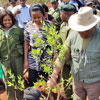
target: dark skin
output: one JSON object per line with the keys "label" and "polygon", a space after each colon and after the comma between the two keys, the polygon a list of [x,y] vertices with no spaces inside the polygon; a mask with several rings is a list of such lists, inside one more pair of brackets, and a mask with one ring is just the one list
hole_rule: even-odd
{"label": "dark skin", "polygon": [[95,28],[95,27],[92,28],[86,31],[82,32],[78,32],[82,38],[87,38],[91,37],[93,32]]}
{"label": "dark skin", "polygon": [[[27,0],[20,0],[20,3],[22,7],[25,7],[25,4]],[[21,13],[22,12],[18,9],[15,13],[14,15],[16,16],[16,15]],[[28,23],[26,22],[22,23],[24,24]]]}
{"label": "dark skin", "polygon": [[25,4],[27,0],[20,0],[20,3],[22,7],[25,7]]}
{"label": "dark skin", "polygon": [[[30,48],[30,46],[29,42],[25,41],[24,44],[24,73],[23,71],[24,75],[24,79],[28,82],[29,73],[28,72],[29,67],[28,58],[28,52]],[[34,24],[35,28],[40,29],[42,27],[42,23],[41,22],[43,18],[43,13],[42,15],[41,11],[32,11],[31,13],[31,17],[33,22],[33,26]]]}
{"label": "dark skin", "polygon": [[55,2],[51,3],[52,6],[54,10],[58,8],[58,2]]}
{"label": "dark skin", "polygon": [[[59,77],[57,77],[59,74],[61,70],[62,69],[56,68],[54,68],[51,78],[50,80],[49,78],[49,81],[47,83],[51,88],[55,86],[56,84],[57,78]],[[95,28],[95,27],[92,28],[86,31],[82,32],[78,32],[82,38],[86,38],[84,39],[91,37],[93,32]],[[55,76],[55,77],[54,78],[54,76]]]}
{"label": "dark skin", "polygon": [[14,8],[16,5],[16,1],[12,1],[11,4]]}
{"label": "dark skin", "polygon": [[64,22],[68,22],[69,18],[73,13],[74,15],[74,12],[69,12],[61,11],[60,14],[61,20]]}

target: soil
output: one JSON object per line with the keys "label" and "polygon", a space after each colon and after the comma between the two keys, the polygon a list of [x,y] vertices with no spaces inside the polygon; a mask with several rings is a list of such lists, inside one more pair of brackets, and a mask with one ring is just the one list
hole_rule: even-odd
{"label": "soil", "polygon": [[0,91],[0,100],[7,100],[7,96],[6,91]]}

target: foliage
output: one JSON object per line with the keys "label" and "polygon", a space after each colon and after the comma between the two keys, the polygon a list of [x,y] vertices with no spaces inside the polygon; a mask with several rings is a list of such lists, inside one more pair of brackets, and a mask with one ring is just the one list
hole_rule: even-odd
{"label": "foliage", "polygon": [[[39,34],[35,33],[33,35],[34,40],[32,41],[35,41],[34,46],[35,47],[32,51],[32,55],[43,68],[45,73],[49,73],[48,74],[50,78],[53,68],[54,65],[55,67],[55,64],[53,60],[53,56],[55,55],[54,53],[55,49],[56,51],[59,50],[59,51],[61,50],[62,55],[64,55],[65,51],[65,50],[59,42],[59,36],[55,30],[56,30],[55,26],[54,26],[51,24],[47,26],[45,22],[46,21],[42,21],[43,26],[42,29],[43,30],[45,30],[42,33],[42,38],[37,35]],[[57,99],[55,100],[60,100],[61,96],[65,97],[64,96],[64,91],[63,82],[66,81],[67,81],[66,87],[65,87],[66,89],[70,87],[71,83],[72,77],[67,80],[60,80],[62,81],[58,83],[58,85],[51,89],[51,88],[47,86],[45,81],[43,80],[45,80],[43,76],[40,76],[40,79],[35,83],[34,84],[33,88],[40,88],[38,89],[45,92],[49,95],[46,96],[47,99],[46,100],[50,97],[51,93],[57,93]],[[9,76],[10,81],[8,81],[8,85],[10,86],[14,86],[15,89],[20,89],[22,91],[25,89],[24,84],[24,82],[21,76],[16,77],[18,78],[18,82],[15,81],[15,77],[11,72],[11,70],[8,70],[8,73],[10,77]],[[61,56],[60,55],[59,59],[63,60],[63,56]],[[45,54],[49,56],[42,55]]]}
{"label": "foliage", "polygon": [[[47,0],[27,0],[28,5],[29,4],[36,3],[45,3],[49,1]],[[0,6],[4,5],[2,6],[5,7],[5,8],[10,5],[9,0],[0,0]],[[18,0],[18,4],[19,2],[19,0]]]}

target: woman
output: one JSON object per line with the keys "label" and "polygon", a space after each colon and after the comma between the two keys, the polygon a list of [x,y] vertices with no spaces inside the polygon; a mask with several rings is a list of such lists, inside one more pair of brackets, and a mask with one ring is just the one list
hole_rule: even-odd
{"label": "woman", "polygon": [[[36,80],[39,79],[39,75],[42,75],[47,79],[48,76],[47,73],[43,72],[43,68],[41,66],[41,62],[43,59],[43,57],[47,57],[45,58],[51,57],[45,52],[44,47],[45,46],[46,48],[50,47],[46,41],[47,39],[46,40],[46,35],[48,31],[48,30],[51,25],[48,21],[44,19],[44,12],[42,6],[39,4],[34,4],[33,6],[32,4],[31,11],[31,15],[32,21],[31,21],[26,25],[24,33],[24,78],[28,83],[29,81],[29,86],[33,86],[33,82],[34,82],[38,81]],[[32,56],[32,51],[34,50],[43,50],[43,53],[38,55],[37,56],[37,57]],[[36,46],[35,43],[36,45],[36,40],[34,36],[35,34],[37,38],[37,39],[41,39],[42,43],[43,41],[43,46],[41,42],[39,42]],[[43,27],[46,25],[48,27],[46,31]],[[41,33],[43,33],[44,31],[45,35]]]}
{"label": "woman", "polygon": [[[5,80],[6,84],[7,92],[8,96],[8,100],[14,100],[16,99],[15,95],[15,91],[13,87],[9,87],[7,84],[7,82],[9,79],[8,73],[7,73],[9,68],[10,69],[11,69],[13,75],[14,73],[16,80],[17,83],[17,77],[18,75],[22,75],[23,69],[23,46],[24,42],[23,39],[24,41],[23,31],[17,26],[16,25],[16,21],[14,16],[10,11],[6,10],[5,10],[1,13],[0,20],[1,27],[0,30],[0,61],[2,66],[0,67],[2,67]],[[20,92],[16,92],[17,99],[20,100],[22,99],[22,94]]]}

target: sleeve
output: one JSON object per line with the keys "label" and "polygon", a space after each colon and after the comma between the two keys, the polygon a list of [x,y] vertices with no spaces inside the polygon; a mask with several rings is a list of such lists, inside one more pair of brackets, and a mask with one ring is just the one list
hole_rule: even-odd
{"label": "sleeve", "polygon": [[63,46],[62,47],[62,48],[57,59],[56,58],[55,66],[56,68],[61,69],[62,69],[65,63],[65,61],[69,59],[70,55],[70,45],[69,41],[70,43],[69,39],[66,39],[66,40]]}
{"label": "sleeve", "polygon": [[51,19],[55,19],[54,18],[52,15],[48,14],[48,18],[51,22],[53,20]]}
{"label": "sleeve", "polygon": [[22,29],[20,27],[20,34],[19,38],[22,45],[24,45],[24,33]]}
{"label": "sleeve", "polygon": [[24,41],[25,41],[29,42],[30,40],[29,32],[27,30],[27,25],[24,30]]}

